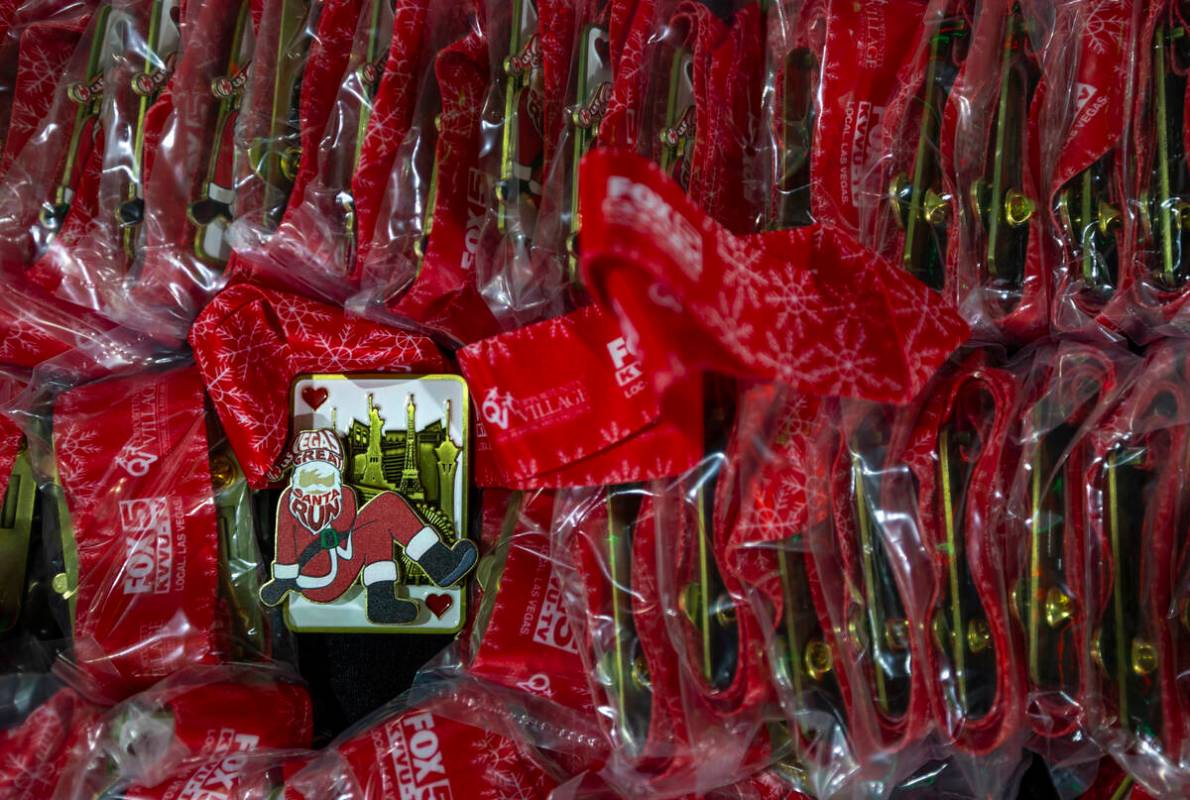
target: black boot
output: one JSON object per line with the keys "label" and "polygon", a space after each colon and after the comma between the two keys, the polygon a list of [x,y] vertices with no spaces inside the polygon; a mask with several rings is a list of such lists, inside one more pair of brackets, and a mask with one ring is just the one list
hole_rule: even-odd
{"label": "black boot", "polygon": [[261,586],[259,591],[260,599],[266,606],[274,607],[280,604],[289,591],[299,592],[296,579],[290,578],[274,578]]}
{"label": "black boot", "polygon": [[440,541],[433,543],[416,561],[432,581],[440,587],[450,587],[463,578],[477,562],[477,551],[475,546],[470,540],[462,540],[449,547]]}
{"label": "black boot", "polygon": [[413,622],[419,614],[419,604],[415,601],[395,596],[395,582],[384,580],[367,585],[366,609],[368,621],[379,624],[404,624]]}

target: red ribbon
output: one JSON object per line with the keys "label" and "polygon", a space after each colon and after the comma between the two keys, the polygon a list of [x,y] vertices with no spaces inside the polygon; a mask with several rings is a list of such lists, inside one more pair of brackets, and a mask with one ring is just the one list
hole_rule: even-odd
{"label": "red ribbon", "polygon": [[585,159],[582,180],[584,219],[582,262],[587,285],[600,304],[620,314],[628,337],[653,359],[668,358],[651,377],[661,387],[692,369],[710,370],[753,380],[784,382],[804,393],[903,402],[912,397],[967,335],[967,326],[935,293],[828,224],[742,237],[732,235],[695,207],[679,187],[645,159],[614,149],[599,149]]}
{"label": "red ribbon", "polygon": [[381,372],[428,374],[448,371],[448,364],[430,338],[349,316],[341,309],[293,295],[240,283],[227,289],[206,307],[191,329],[190,342],[209,395],[249,483],[256,489],[268,485],[266,475],[281,456],[287,442],[290,386],[299,374]]}

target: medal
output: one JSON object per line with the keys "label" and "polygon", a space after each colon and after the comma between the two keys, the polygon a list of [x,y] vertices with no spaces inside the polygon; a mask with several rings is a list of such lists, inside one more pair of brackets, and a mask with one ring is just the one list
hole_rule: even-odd
{"label": "medal", "polygon": [[400,632],[455,633],[465,618],[466,593],[461,583],[477,561],[477,549],[467,538],[467,387],[458,376],[303,375],[294,380],[291,397],[292,442],[282,463],[290,472],[278,502],[273,580],[261,587],[260,596],[268,606],[284,602],[288,627],[298,631]]}

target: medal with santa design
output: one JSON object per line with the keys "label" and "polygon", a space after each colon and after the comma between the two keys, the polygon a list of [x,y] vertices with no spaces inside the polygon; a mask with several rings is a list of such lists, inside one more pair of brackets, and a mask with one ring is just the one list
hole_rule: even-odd
{"label": "medal with santa design", "polygon": [[272,607],[284,603],[287,626],[296,631],[457,633],[465,617],[464,579],[478,559],[475,545],[466,539],[468,394],[464,380],[454,375],[306,375],[295,378],[290,397],[292,441],[275,473],[286,484],[278,500],[273,578],[260,589],[261,600]]}

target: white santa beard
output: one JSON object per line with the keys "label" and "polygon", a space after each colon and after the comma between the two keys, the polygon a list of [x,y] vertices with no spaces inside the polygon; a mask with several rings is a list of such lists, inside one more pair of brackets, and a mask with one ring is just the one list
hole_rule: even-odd
{"label": "white santa beard", "polygon": [[[297,489],[291,491],[289,506],[289,511],[300,524],[312,533],[317,534],[324,528],[331,523],[334,518],[342,509],[342,490],[337,485],[336,488],[314,492],[304,491],[301,495]],[[327,513],[321,524],[312,524],[308,514],[302,510],[301,506],[304,502],[308,507],[317,506],[324,509],[329,508],[336,495],[339,501],[333,513]]]}
{"label": "white santa beard", "polygon": [[341,491],[341,473],[331,464],[319,461],[314,461],[295,467],[291,482],[293,486],[300,488],[310,494],[321,492]]}

